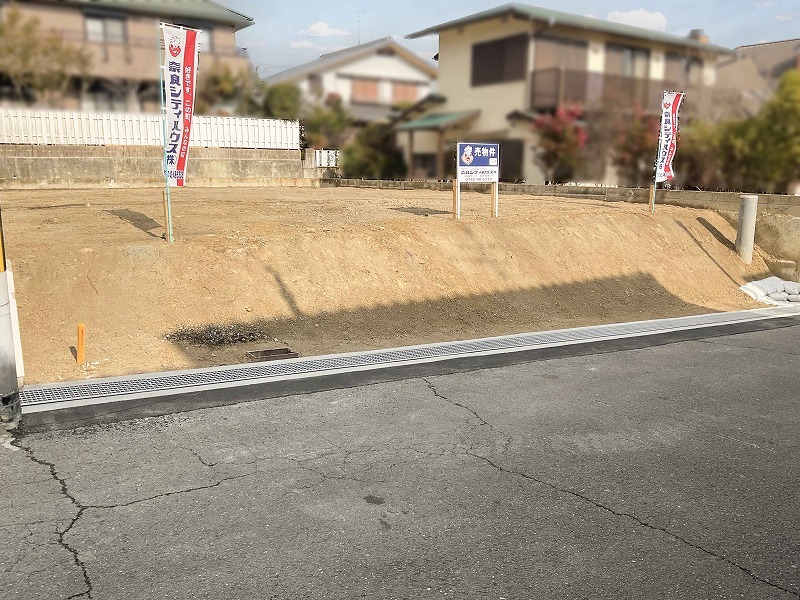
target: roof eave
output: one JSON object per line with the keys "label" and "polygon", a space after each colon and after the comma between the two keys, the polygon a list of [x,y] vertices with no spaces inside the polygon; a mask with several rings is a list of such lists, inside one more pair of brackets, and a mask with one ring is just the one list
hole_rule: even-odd
{"label": "roof eave", "polygon": [[[526,20],[537,21],[548,23],[552,26],[557,25],[568,27],[575,27],[576,25],[566,22],[561,22],[555,19],[549,20],[533,16],[523,10],[522,5],[511,3],[454,20],[406,35],[405,39],[415,39],[429,35],[437,34],[445,30],[463,26],[468,24],[510,15]],[[699,50],[711,51],[716,54],[734,54],[733,50],[720,46],[677,36],[670,36],[674,39],[663,39],[655,31],[653,36],[646,35],[647,30],[642,29],[642,35],[637,36],[619,32],[608,31],[598,28],[598,32],[607,34],[633,38],[646,39],[652,42],[667,45],[688,47]]]}

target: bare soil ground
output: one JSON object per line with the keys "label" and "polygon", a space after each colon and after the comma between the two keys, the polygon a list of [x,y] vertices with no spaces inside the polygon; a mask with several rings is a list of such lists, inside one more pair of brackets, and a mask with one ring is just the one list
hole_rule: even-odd
{"label": "bare soil ground", "polygon": [[[0,192],[8,255],[15,270],[27,383],[246,362],[246,350],[288,346],[301,356],[577,326],[757,307],[737,287],[768,272],[760,257],[745,267],[731,249],[735,231],[715,212],[660,206],[652,216],[644,205],[524,196],[501,196],[500,219],[489,219],[489,195],[465,192],[461,222],[450,219],[450,192],[291,188],[187,189],[173,193],[175,244],[163,241],[163,215],[160,190],[69,190]],[[77,366],[70,349],[78,322],[87,324],[87,366]]]}

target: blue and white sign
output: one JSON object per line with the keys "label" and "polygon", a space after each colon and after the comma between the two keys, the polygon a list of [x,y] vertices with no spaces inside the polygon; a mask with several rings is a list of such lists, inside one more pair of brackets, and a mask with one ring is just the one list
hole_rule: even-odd
{"label": "blue and white sign", "polygon": [[457,180],[462,183],[497,183],[499,179],[500,157],[500,144],[484,143],[457,143]]}

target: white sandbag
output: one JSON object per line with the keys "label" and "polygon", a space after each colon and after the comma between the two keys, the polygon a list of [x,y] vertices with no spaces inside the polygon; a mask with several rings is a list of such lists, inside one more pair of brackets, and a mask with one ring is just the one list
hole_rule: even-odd
{"label": "white sandbag", "polygon": [[772,276],[762,280],[751,282],[754,285],[763,291],[765,295],[770,296],[771,294],[785,291],[785,281],[778,277]]}
{"label": "white sandbag", "polygon": [[791,294],[793,295],[788,295],[787,300],[790,302],[800,302],[800,294]]}
{"label": "white sandbag", "polygon": [[787,294],[792,295],[800,295],[800,283],[795,282],[791,281],[784,281],[784,290]]}
{"label": "white sandbag", "polygon": [[[740,287],[743,292],[756,301],[772,305],[785,305],[789,300],[789,296],[800,296],[800,284],[785,281],[775,276],[772,276],[762,280],[750,282]],[[788,292],[793,292],[797,290],[794,294]],[[792,300],[792,302],[797,302],[797,300]]]}

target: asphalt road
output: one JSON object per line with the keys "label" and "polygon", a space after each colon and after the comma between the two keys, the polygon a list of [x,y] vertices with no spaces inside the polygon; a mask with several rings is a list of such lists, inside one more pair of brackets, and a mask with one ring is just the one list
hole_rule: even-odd
{"label": "asphalt road", "polygon": [[618,351],[561,358],[277,398],[65,430],[24,434],[0,448],[0,594],[4,599],[71,598],[117,599],[478,598],[500,599],[657,598],[800,598],[800,399],[798,388],[800,326]]}

